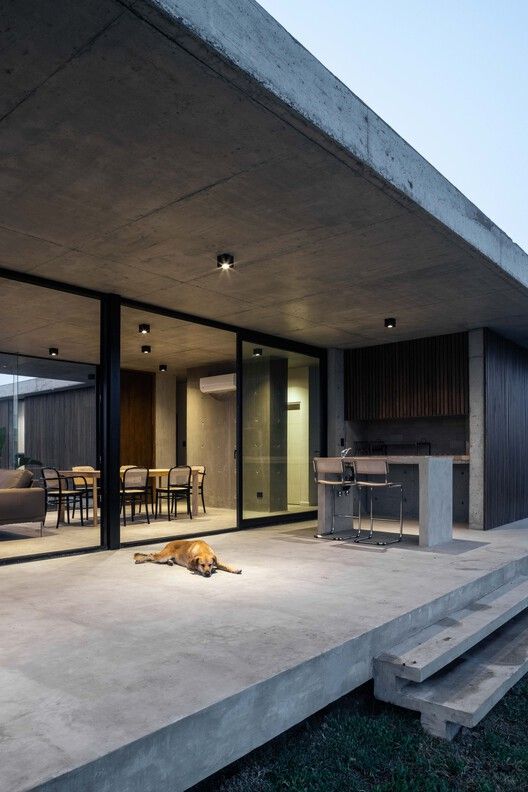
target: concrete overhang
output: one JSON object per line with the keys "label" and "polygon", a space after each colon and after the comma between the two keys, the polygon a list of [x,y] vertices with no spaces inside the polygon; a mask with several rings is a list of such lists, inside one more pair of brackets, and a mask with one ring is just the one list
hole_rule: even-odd
{"label": "concrete overhang", "polygon": [[[350,347],[388,341],[383,318],[395,315],[399,321],[390,341],[487,325],[522,343],[528,342],[528,256],[252,0],[177,0],[44,2],[10,5],[0,91],[0,154],[4,185],[0,199],[0,266],[84,286],[314,344]],[[237,264],[234,273],[219,273],[214,265],[217,252],[234,252]]]}

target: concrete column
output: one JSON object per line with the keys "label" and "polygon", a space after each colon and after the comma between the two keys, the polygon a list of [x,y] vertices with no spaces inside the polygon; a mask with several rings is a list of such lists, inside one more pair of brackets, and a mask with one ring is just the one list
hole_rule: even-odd
{"label": "concrete column", "polygon": [[346,430],[344,415],[344,351],[339,349],[329,349],[327,361],[327,394],[328,416],[327,432],[328,438],[328,457],[338,456],[345,444]]}
{"label": "concrete column", "polygon": [[470,456],[469,473],[469,525],[471,529],[483,530],[484,526],[484,460],[485,438],[485,375],[484,352],[484,333],[483,328],[469,332],[469,452]]}
{"label": "concrete column", "polygon": [[453,480],[453,457],[426,457],[419,460],[419,542],[420,546],[430,547],[451,541],[453,537],[452,520],[453,513],[452,506]]}
{"label": "concrete column", "polygon": [[156,374],[155,393],[155,467],[169,467],[176,465],[176,377],[168,373]]}

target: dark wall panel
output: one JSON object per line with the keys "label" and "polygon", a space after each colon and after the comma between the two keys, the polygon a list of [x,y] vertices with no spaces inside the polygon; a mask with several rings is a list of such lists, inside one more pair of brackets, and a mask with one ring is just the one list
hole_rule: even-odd
{"label": "dark wall panel", "polygon": [[154,466],[154,377],[151,373],[121,370],[121,431],[120,435],[121,465]]}
{"label": "dark wall panel", "polygon": [[345,416],[347,420],[364,421],[441,416],[456,416],[467,415],[469,411],[468,374],[468,342],[466,333],[462,333],[345,351]]}
{"label": "dark wall panel", "polygon": [[13,424],[13,401],[12,397],[0,399],[0,468],[11,468],[14,464]]}
{"label": "dark wall panel", "polygon": [[75,465],[96,465],[96,404],[95,387],[39,394],[24,398],[25,444],[24,450],[25,454],[40,461],[43,465],[63,469],[69,469]]}
{"label": "dark wall panel", "polygon": [[484,528],[491,528],[528,517],[528,351],[487,330],[484,337],[485,375],[485,454],[484,477]]}

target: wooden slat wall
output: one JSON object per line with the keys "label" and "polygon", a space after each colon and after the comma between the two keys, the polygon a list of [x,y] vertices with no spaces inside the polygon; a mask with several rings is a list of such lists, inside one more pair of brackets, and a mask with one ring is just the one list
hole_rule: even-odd
{"label": "wooden slat wall", "polygon": [[30,395],[24,399],[25,423],[25,437],[24,450],[25,454],[42,462],[43,466],[49,466],[61,469],[69,469],[74,465],[96,465],[96,406],[95,387]]}
{"label": "wooden slat wall", "polygon": [[154,442],[155,422],[154,399],[154,375],[149,373],[126,370],[121,370],[121,398],[120,402],[121,412],[120,453],[121,464],[154,467]]}
{"label": "wooden slat wall", "polygon": [[491,528],[528,517],[528,351],[490,331],[485,331],[484,340],[485,370],[485,453],[484,476],[484,528]]}
{"label": "wooden slat wall", "polygon": [[469,410],[468,377],[468,341],[466,332],[346,351],[345,356],[345,419],[363,421],[388,419],[467,415]]}

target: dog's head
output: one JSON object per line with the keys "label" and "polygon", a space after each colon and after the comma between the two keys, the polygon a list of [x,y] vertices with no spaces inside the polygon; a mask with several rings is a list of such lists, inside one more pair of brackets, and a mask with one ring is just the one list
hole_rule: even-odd
{"label": "dog's head", "polygon": [[193,567],[198,573],[206,577],[210,577],[216,565],[216,558],[213,553],[202,551],[201,553],[193,558]]}

